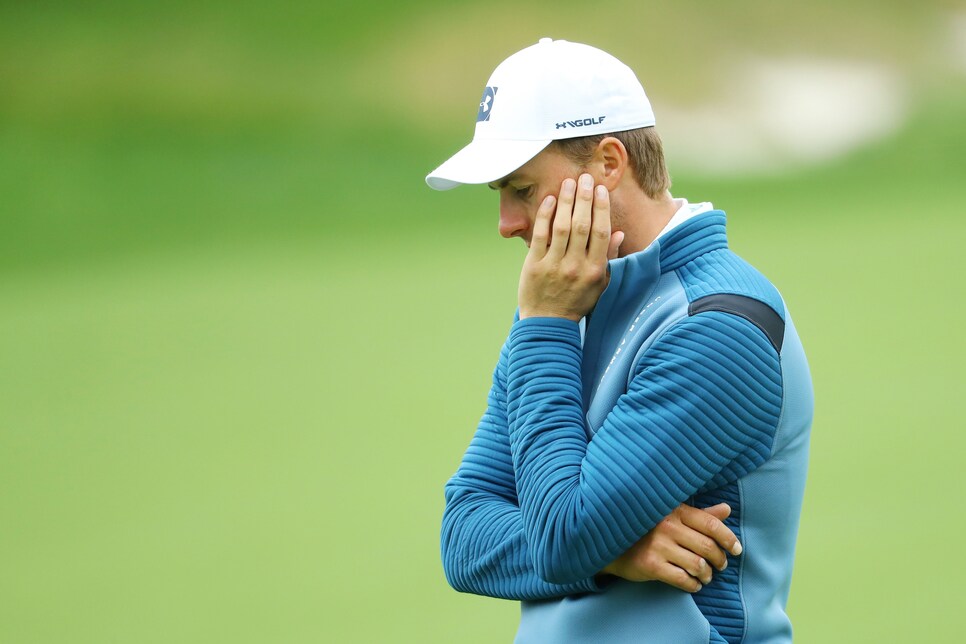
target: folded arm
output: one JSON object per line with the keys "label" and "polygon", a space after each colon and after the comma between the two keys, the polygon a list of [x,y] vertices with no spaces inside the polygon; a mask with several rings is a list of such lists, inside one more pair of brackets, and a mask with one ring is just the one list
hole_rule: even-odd
{"label": "folded arm", "polygon": [[559,318],[528,318],[515,323],[508,340],[507,403],[510,444],[524,529],[538,577],[557,584],[583,579],[607,566],[679,505],[698,491],[713,488],[756,468],[769,454],[781,407],[781,373],[777,354],[756,326],[734,315],[716,312],[699,314],[675,324],[642,357],[629,388],[589,442],[581,402],[581,347],[577,323]]}
{"label": "folded arm", "polygon": [[[507,599],[526,600],[544,599],[600,590],[597,574],[567,585],[546,582],[535,572],[518,501],[507,423],[505,371],[509,347],[505,345],[494,374],[486,411],[456,473],[446,485],[446,500],[441,533],[441,549],[445,574],[450,584],[459,591]],[[726,565],[725,550],[737,554],[735,536],[722,522],[731,510],[723,505],[703,511],[682,504],[626,551],[599,571],[634,581],[660,581],[689,592],[695,592],[711,579],[712,567],[721,570]]]}

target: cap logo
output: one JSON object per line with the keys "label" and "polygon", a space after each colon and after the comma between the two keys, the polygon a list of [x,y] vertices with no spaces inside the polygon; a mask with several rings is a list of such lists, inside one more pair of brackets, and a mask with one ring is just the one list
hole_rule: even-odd
{"label": "cap logo", "polygon": [[476,121],[478,122],[487,121],[490,119],[492,107],[494,102],[496,93],[498,88],[487,86],[485,89],[480,103]]}
{"label": "cap logo", "polygon": [[562,129],[582,127],[592,125],[597,125],[603,122],[606,116],[599,116],[595,118],[585,118],[572,121],[558,122],[555,123],[555,129]]}

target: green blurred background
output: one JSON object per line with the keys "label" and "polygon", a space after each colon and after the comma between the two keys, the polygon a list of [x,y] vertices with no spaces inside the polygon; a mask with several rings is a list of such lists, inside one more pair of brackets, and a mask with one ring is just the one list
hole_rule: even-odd
{"label": "green blurred background", "polygon": [[966,6],[951,2],[818,1],[791,6],[759,0],[663,3],[491,2],[214,2],[0,2],[0,642],[500,642],[513,638],[516,604],[457,594],[444,581],[437,549],[443,490],[482,413],[490,373],[513,312],[522,245],[496,235],[497,201],[485,187],[434,194],[422,177],[470,138],[480,90],[493,67],[507,55],[547,35],[599,45],[631,64],[654,100],[678,195],[728,210],[732,247],[771,277],[788,300],[811,361],[817,400],[810,471],[789,608],[799,642],[955,641],[960,637],[963,515],[963,373],[966,111]]}

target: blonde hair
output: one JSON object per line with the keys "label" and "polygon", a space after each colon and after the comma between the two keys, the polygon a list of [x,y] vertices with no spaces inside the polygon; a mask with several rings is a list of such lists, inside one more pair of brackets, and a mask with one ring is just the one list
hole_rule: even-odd
{"label": "blonde hair", "polygon": [[597,146],[604,138],[613,137],[621,141],[628,153],[629,161],[634,172],[636,181],[647,195],[653,199],[660,199],[671,186],[671,181],[666,167],[661,139],[655,128],[652,126],[643,128],[593,136],[554,140],[552,144],[559,151],[572,160],[582,166],[587,165],[592,158]]}

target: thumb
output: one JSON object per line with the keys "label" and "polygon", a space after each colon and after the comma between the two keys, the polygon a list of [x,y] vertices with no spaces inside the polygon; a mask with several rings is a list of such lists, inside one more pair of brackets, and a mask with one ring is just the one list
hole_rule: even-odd
{"label": "thumb", "polygon": [[623,231],[618,231],[611,234],[607,256],[608,260],[617,259],[619,248],[624,240],[625,235]]}

